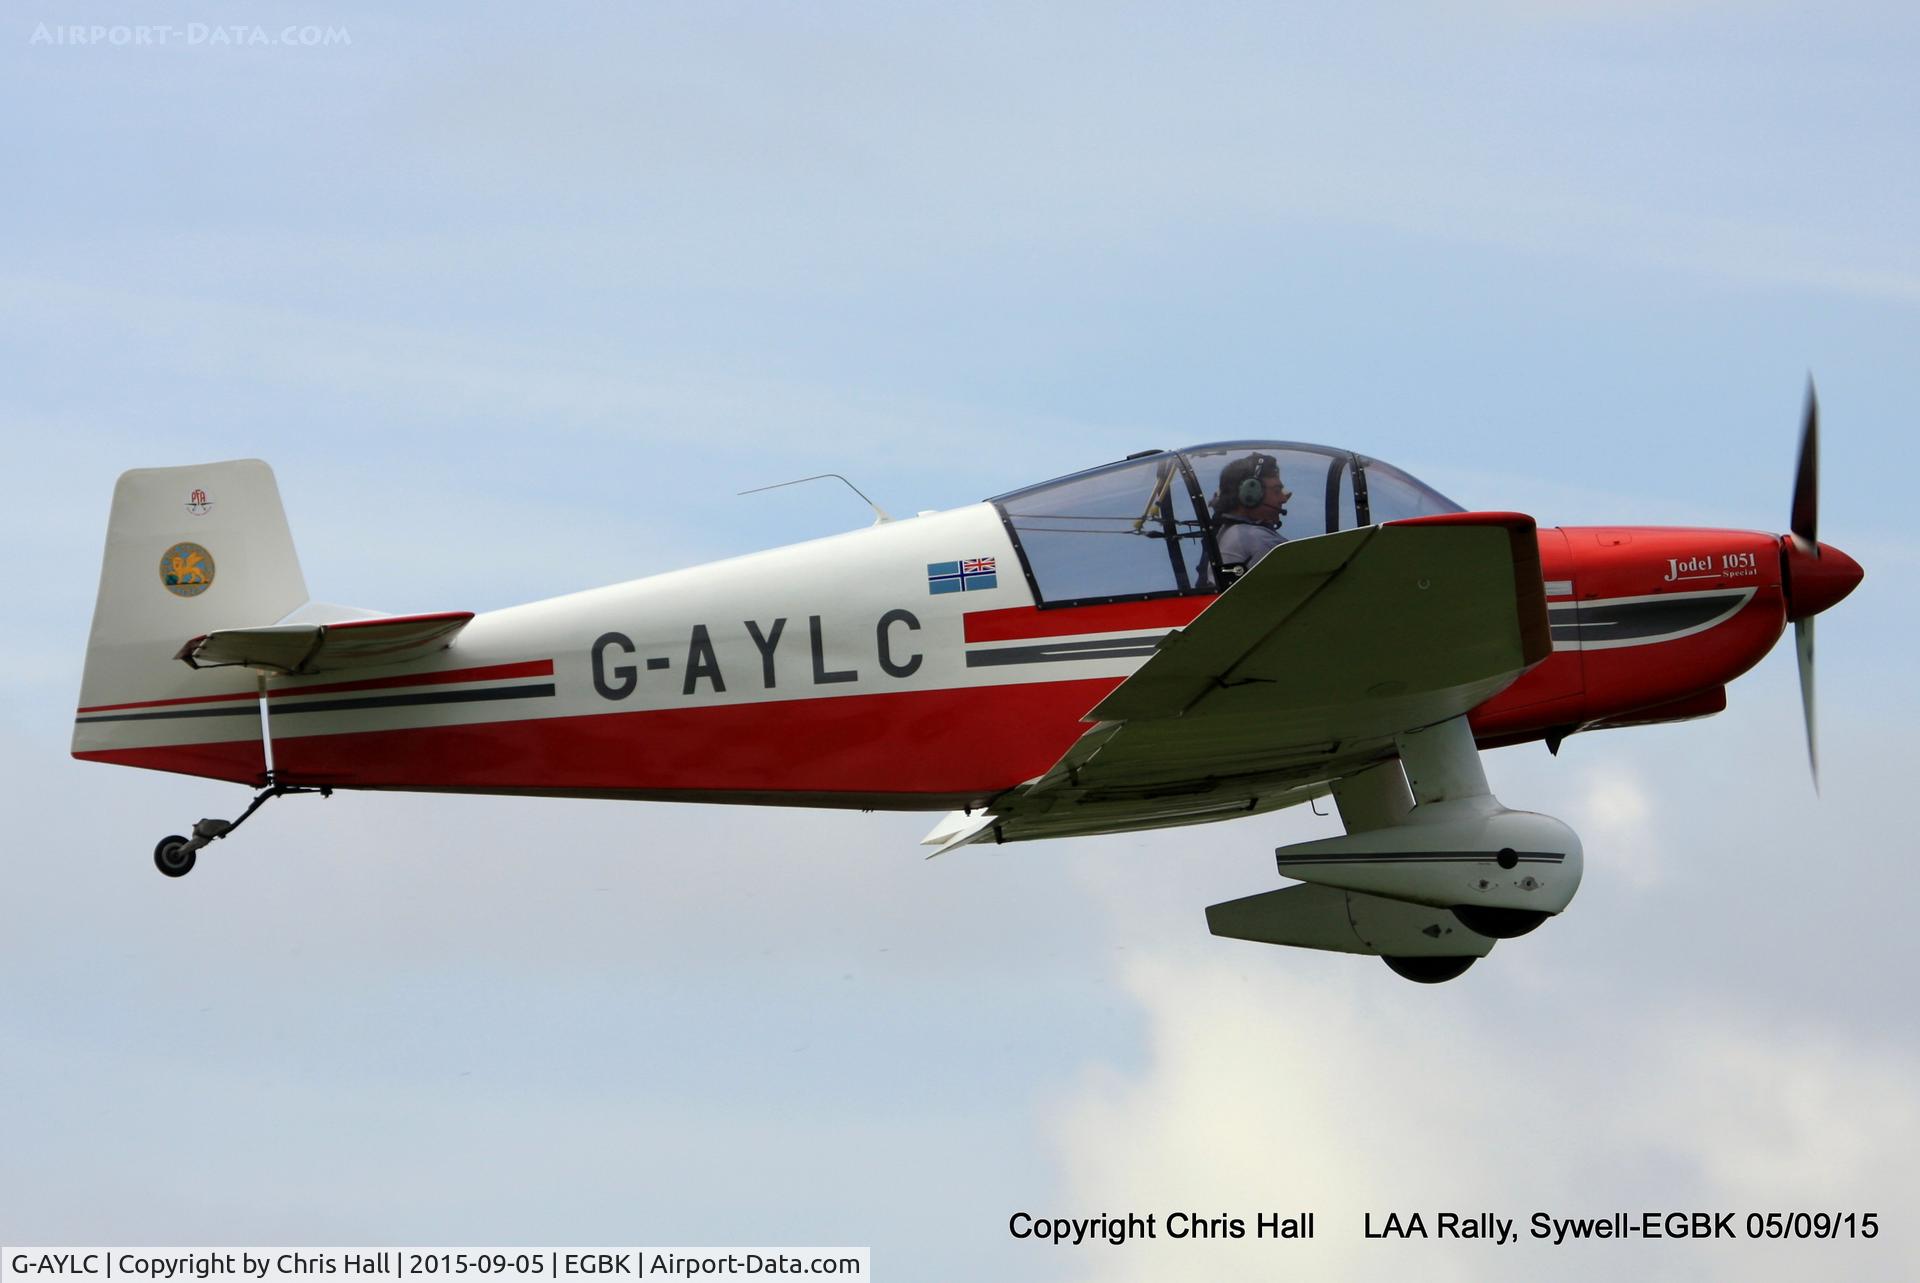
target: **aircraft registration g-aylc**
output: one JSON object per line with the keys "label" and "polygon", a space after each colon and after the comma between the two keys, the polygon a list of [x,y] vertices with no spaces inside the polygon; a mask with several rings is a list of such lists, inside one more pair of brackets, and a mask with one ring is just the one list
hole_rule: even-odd
{"label": "aircraft registration g-aylc", "polygon": [[1591,730],[1691,719],[1724,709],[1726,684],[1760,660],[1794,621],[1811,755],[1813,618],[1856,586],[1861,567],[1816,538],[1816,409],[1810,387],[1789,534],[1694,528],[1542,528],[1519,512],[1468,511],[1397,468],[1341,448],[1252,440],[1149,452],[975,504],[753,555],[503,610],[390,616],[310,602],[271,469],[259,460],[128,471],[115,491],[73,742],[76,758],[234,781],[260,790],[238,821],[207,819],[156,847],[159,870],[176,878],[265,801],[287,793],[375,789],[952,811],[925,840],[940,853],[957,847],[1214,822],[1334,796],[1346,835],[1279,848],[1276,866],[1293,884],[1208,908],[1215,935],[1380,956],[1402,977],[1436,983],[1565,909],[1582,878],[1581,842],[1560,820],[1504,807],[1491,795],[1478,750]]}

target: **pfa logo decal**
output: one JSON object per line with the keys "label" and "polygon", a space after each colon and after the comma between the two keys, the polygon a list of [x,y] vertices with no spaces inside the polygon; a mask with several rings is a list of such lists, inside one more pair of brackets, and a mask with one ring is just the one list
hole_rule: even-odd
{"label": "pfa logo decal", "polygon": [[213,505],[207,493],[204,489],[197,488],[192,490],[185,504],[186,509],[192,516],[203,516],[207,514]]}
{"label": "pfa logo decal", "polygon": [[162,584],[170,593],[183,598],[195,597],[204,592],[214,582],[215,566],[211,555],[203,546],[190,542],[182,542],[170,547],[160,560],[159,571]]}

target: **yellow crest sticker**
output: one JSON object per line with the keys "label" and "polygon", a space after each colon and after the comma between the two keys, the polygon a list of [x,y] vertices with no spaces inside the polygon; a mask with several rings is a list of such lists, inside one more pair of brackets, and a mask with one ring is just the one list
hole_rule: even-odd
{"label": "yellow crest sticker", "polygon": [[182,542],[170,547],[160,560],[160,578],[167,591],[177,596],[188,598],[196,596],[205,591],[213,582],[215,567],[212,555],[203,547],[193,542]]}

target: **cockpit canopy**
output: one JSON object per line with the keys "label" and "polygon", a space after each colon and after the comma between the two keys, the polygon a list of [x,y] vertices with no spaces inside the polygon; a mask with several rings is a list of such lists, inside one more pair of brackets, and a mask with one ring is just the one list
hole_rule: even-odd
{"label": "cockpit canopy", "polygon": [[1147,453],[994,498],[1041,605],[1056,606],[1218,592],[1238,568],[1221,566],[1215,534],[1223,507],[1218,491],[1221,474],[1233,461],[1266,454],[1278,462],[1282,484],[1290,493],[1277,532],[1290,540],[1416,516],[1464,511],[1459,505],[1397,468],[1351,452],[1302,443],[1234,441],[1176,450]]}

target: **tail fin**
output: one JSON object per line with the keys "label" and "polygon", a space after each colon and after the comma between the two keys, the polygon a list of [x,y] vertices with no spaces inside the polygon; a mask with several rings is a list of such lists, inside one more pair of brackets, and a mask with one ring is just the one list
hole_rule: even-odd
{"label": "tail fin", "polygon": [[307,602],[307,593],[272,470],[257,459],[194,466],[127,471],[117,483],[109,521],[100,586],[89,639],[72,749],[79,758],[253,782],[264,780],[265,768],[253,675],[246,669],[195,671],[174,657],[188,640],[221,628],[270,625]]}

